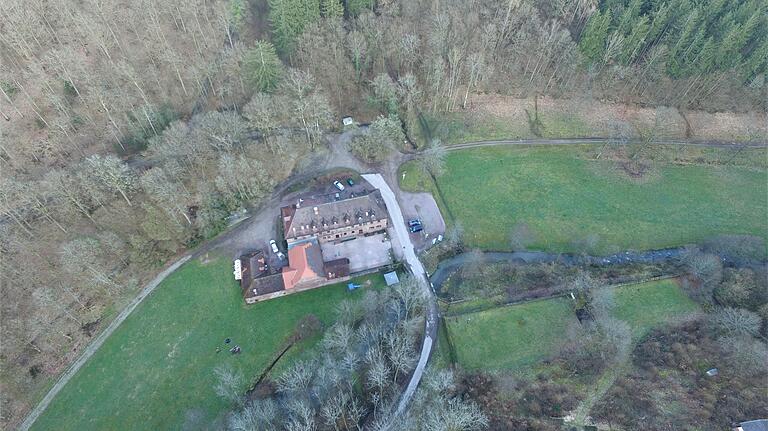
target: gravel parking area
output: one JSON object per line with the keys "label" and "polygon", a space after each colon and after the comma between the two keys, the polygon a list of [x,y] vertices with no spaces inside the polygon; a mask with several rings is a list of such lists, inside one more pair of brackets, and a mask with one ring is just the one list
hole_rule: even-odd
{"label": "gravel parking area", "polygon": [[444,233],[446,228],[445,223],[438,206],[432,195],[428,193],[410,193],[401,191],[399,195],[399,201],[406,221],[417,218],[421,220],[424,228],[423,231],[416,233],[410,233],[410,237],[417,250],[421,250],[430,246],[433,238]]}
{"label": "gravel parking area", "polygon": [[430,236],[445,233],[445,223],[436,202],[431,194],[427,193],[413,193],[401,192],[399,198],[403,214],[406,220],[416,218],[421,219],[424,227],[424,232],[429,233]]}

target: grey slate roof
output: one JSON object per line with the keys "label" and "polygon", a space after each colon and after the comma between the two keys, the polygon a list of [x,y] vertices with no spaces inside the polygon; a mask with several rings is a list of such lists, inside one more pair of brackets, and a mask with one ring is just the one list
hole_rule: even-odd
{"label": "grey slate roof", "polygon": [[387,286],[391,286],[400,282],[396,272],[392,271],[384,274],[385,281]]}
{"label": "grey slate roof", "polygon": [[316,204],[304,204],[297,208],[283,208],[282,212],[286,239],[294,238],[306,235],[314,235],[334,229],[372,221],[387,219],[386,207],[379,191],[376,190],[368,194],[347,199]]}

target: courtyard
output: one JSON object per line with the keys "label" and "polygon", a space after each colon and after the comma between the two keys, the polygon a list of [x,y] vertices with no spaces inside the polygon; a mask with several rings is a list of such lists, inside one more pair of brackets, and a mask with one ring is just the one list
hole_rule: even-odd
{"label": "courtyard", "polygon": [[326,242],[321,244],[322,253],[325,259],[329,260],[343,258],[349,258],[350,272],[354,273],[387,265],[393,263],[392,255],[391,251],[392,247],[387,233],[380,233],[375,235],[359,237],[355,239],[336,243],[332,242]]}

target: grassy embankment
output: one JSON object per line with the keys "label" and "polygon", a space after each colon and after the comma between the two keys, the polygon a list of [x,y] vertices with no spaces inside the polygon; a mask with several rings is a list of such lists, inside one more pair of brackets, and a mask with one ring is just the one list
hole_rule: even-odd
{"label": "grassy embankment", "polygon": [[538,123],[536,123],[536,108],[533,98],[521,99],[506,96],[474,94],[470,109],[446,113],[424,114],[422,126],[428,128],[430,135],[448,145],[464,142],[503,139],[568,138],[583,137],[606,137],[615,135],[617,128],[637,134],[652,135],[657,139],[684,140],[718,140],[726,142],[747,141],[765,141],[765,114],[759,111],[743,113],[729,112],[682,111],[666,107],[642,107],[635,105],[626,105],[589,99],[565,99],[539,98],[538,109]]}
{"label": "grassy embankment", "polygon": [[565,138],[598,136],[588,124],[578,117],[556,113],[541,113],[539,120],[546,126],[541,131],[541,137],[534,135],[526,121],[511,121],[507,119],[487,115],[479,116],[472,116],[459,113],[450,113],[435,117],[431,117],[426,120],[432,131],[434,136],[447,145],[475,141],[503,139]]}
{"label": "grassy embankment", "polygon": [[[343,298],[361,298],[366,289],[382,287],[383,279],[377,274],[358,279],[359,285],[370,279],[370,286],[349,293],[345,282],[249,306],[245,305],[231,274],[231,261],[221,258],[205,264],[195,261],[188,263],[164,281],[115,332],[58,395],[32,428],[36,430],[142,430],[181,429],[186,417],[200,416],[196,423],[203,428],[215,421],[229,406],[215,394],[213,369],[220,365],[230,365],[250,380],[264,371],[293,334],[298,323],[307,315],[315,315],[326,327],[334,321],[334,308]],[[317,334],[293,346],[278,364],[278,369],[307,351],[319,341],[321,334]],[[235,344],[241,346],[242,354],[232,356],[226,349]],[[232,338],[232,345],[224,344],[223,339]]]}
{"label": "grassy embankment", "polygon": [[[504,370],[519,371],[532,366],[556,353],[559,347],[566,339],[568,326],[578,323],[568,298],[554,298],[495,308],[490,310],[446,318],[446,324],[451,341],[455,349],[457,362],[463,369]],[[615,288],[615,300],[614,317],[627,322],[631,327],[634,339],[639,339],[653,327],[698,310],[697,305],[690,300],[673,280],[663,280]],[[447,355],[445,343],[441,343],[440,361],[445,362]]]}
{"label": "grassy embankment", "polygon": [[[753,166],[721,166],[656,162],[647,177],[637,180],[616,171],[615,163],[593,159],[598,147],[586,145],[550,147],[488,147],[449,152],[446,162],[446,172],[436,180],[440,191],[437,199],[449,224],[457,221],[464,227],[466,245],[489,250],[508,250],[510,229],[517,223],[525,223],[537,237],[530,248],[562,252],[581,251],[576,244],[591,236],[597,240],[590,253],[608,253],[628,249],[654,249],[696,242],[718,234],[747,234],[765,237],[768,230],[765,215],[768,211],[768,172],[765,167],[766,150],[745,150],[737,155],[740,160],[754,160]],[[405,190],[438,192],[435,184],[414,165],[407,163],[400,168],[401,185]],[[704,153],[715,158],[716,150]]]}

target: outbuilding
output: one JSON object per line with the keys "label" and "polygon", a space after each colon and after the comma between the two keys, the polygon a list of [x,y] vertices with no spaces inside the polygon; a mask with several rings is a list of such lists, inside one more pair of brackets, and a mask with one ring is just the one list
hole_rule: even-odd
{"label": "outbuilding", "polygon": [[399,279],[396,272],[392,271],[384,274],[385,281],[387,286],[391,286],[399,283]]}

